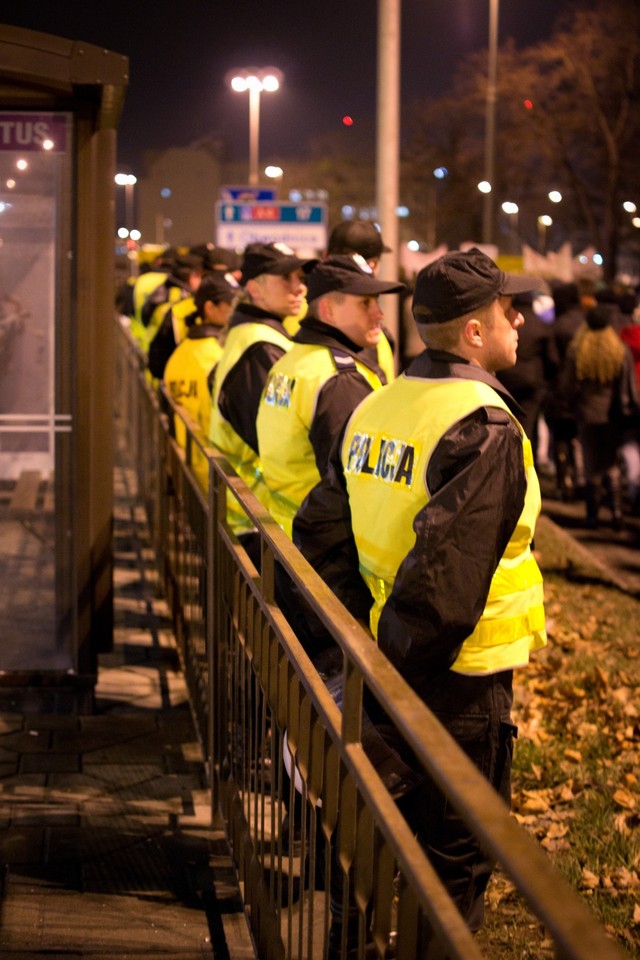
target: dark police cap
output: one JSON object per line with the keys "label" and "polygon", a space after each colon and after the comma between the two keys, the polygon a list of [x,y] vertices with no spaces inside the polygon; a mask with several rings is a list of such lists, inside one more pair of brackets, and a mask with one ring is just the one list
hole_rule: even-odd
{"label": "dark police cap", "polygon": [[330,235],[327,249],[328,255],[358,253],[366,259],[375,259],[380,257],[383,252],[390,252],[390,248],[383,243],[381,233],[372,221],[356,220],[344,220],[335,225]]}
{"label": "dark police cap", "polygon": [[264,274],[279,275],[285,275],[302,268],[307,261],[298,258],[293,250],[284,243],[263,243],[257,242],[247,245],[244,252],[242,266],[241,282],[244,286],[249,280]]}
{"label": "dark police cap", "polygon": [[358,254],[351,255],[335,255],[308,265],[305,269],[308,289],[307,298],[309,302],[330,292],[339,292],[356,296],[376,296],[380,294],[400,292],[406,288],[403,283],[378,280],[364,258]]}
{"label": "dark police cap", "polygon": [[204,305],[208,300],[217,303],[222,301],[231,302],[240,291],[239,285],[232,274],[221,271],[215,271],[204,277],[198,289],[194,295],[194,301],[198,311],[202,311]]}
{"label": "dark police cap", "polygon": [[502,295],[512,296],[537,289],[540,285],[539,279],[508,274],[501,270],[492,259],[475,247],[466,252],[454,251],[446,254],[425,267],[417,275],[413,299],[413,314],[417,323],[444,323],[489,305]]}

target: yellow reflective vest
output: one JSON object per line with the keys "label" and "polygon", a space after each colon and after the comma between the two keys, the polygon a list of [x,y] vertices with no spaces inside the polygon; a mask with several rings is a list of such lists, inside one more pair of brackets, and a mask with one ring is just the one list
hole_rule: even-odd
{"label": "yellow reflective vest", "polygon": [[133,313],[131,327],[131,333],[146,352],[148,341],[147,329],[142,320],[142,310],[149,297],[157,288],[166,282],[169,274],[165,271],[149,271],[136,276],[133,287]]}
{"label": "yellow reflective vest", "polygon": [[[242,356],[253,344],[263,342],[273,343],[285,351],[291,350],[292,343],[289,337],[265,323],[247,322],[231,327],[228,332],[223,352],[216,368],[212,390],[209,440],[223,452],[236,472],[253,491],[268,510],[270,506],[269,492],[263,479],[260,459],[253,449],[238,435],[229,422],[223,418],[218,403],[222,386],[226,377]],[[229,493],[227,499],[227,520],[236,534],[253,528],[246,516],[239,508],[235,497]]]}
{"label": "yellow reflective vest", "polygon": [[[165,368],[163,380],[171,397],[177,404],[181,405],[200,426],[206,437],[209,427],[211,403],[208,382],[208,376],[219,360],[223,350],[216,336],[198,332],[201,325],[194,327],[193,336],[187,336],[176,348],[171,355]],[[195,450],[193,454],[193,469],[204,490],[208,488],[208,463],[199,451]],[[183,449],[186,445],[186,432],[184,424],[176,417],[175,422],[176,441]]]}
{"label": "yellow reflective vest", "polygon": [[[394,381],[396,377],[395,369],[395,359],[391,345],[384,331],[382,331],[375,351],[378,365],[385,375],[387,385]],[[301,322],[307,314],[308,306],[306,299],[298,314],[285,317],[283,323],[288,334],[293,338],[300,328]]]}
{"label": "yellow reflective vest", "polygon": [[361,572],[373,596],[370,625],[375,637],[382,608],[392,591],[398,567],[416,543],[413,521],[430,499],[426,481],[429,459],[442,437],[455,423],[481,407],[498,407],[510,414],[521,434],[527,483],[524,507],[510,541],[493,576],[485,608],[472,634],[466,638],[451,670],[464,674],[489,674],[527,664],[530,651],[546,645],[542,576],[530,546],[541,503],[539,484],[533,463],[530,441],[495,389],[480,381],[463,379],[427,380],[402,376],[382,394],[368,396],[354,413],[348,425],[342,448],[342,458]]}
{"label": "yellow reflective vest", "polygon": [[[323,386],[333,377],[340,375],[336,358],[328,346],[317,344],[294,343],[291,350],[278,360],[271,369],[258,411],[257,426],[262,472],[270,493],[269,511],[291,539],[293,520],[306,495],[321,480],[309,434],[313,423],[318,395]],[[347,357],[374,391],[382,386],[381,380],[372,369],[354,358]]]}

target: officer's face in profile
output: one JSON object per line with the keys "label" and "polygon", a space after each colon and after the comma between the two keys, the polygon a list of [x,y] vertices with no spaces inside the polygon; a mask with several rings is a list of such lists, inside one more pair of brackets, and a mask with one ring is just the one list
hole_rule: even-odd
{"label": "officer's face in profile", "polygon": [[263,274],[248,283],[247,288],[255,305],[266,311],[282,318],[299,313],[306,292],[306,288],[302,280],[302,273],[299,269],[288,274],[282,275]]}
{"label": "officer's face in profile", "polygon": [[330,298],[330,318],[328,322],[340,329],[359,347],[376,346],[380,338],[383,315],[378,302],[378,297],[369,295],[363,296],[345,294]]}
{"label": "officer's face in profile", "polygon": [[517,308],[512,306],[512,296],[501,296],[492,304],[482,325],[483,343],[483,354],[481,364],[487,371],[492,373],[512,367],[517,362],[518,328],[524,324],[524,318]]}

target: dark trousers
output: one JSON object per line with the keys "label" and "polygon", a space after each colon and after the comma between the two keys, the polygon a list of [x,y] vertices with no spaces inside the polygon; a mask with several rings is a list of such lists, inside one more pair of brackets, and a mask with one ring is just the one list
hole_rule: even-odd
{"label": "dark trousers", "polygon": [[[517,729],[511,722],[512,690],[512,671],[507,671],[487,676],[466,676],[448,671],[436,678],[424,699],[443,725],[508,805],[511,801],[511,761]],[[441,880],[472,932],[476,932],[482,925],[484,914],[484,894],[495,864],[494,860],[484,851],[453,807],[431,780],[427,777],[424,782],[397,800],[398,806],[426,852]],[[344,878],[333,848],[332,853],[331,902],[332,924],[329,936],[329,959],[336,960],[344,956],[340,944],[345,922],[347,951],[357,947],[358,911],[351,901],[345,916],[342,901]],[[420,955],[443,959],[445,955],[433,941],[427,927],[421,931]]]}
{"label": "dark trousers", "polygon": [[[512,690],[512,671],[507,671],[487,676],[466,676],[447,671],[425,698],[427,704],[448,731],[509,806],[511,801],[511,760],[517,729],[511,722]],[[451,804],[431,780],[427,781],[398,801],[403,813],[429,857],[437,873],[472,931],[477,931],[482,924],[484,913],[484,893],[495,864],[480,846]]]}

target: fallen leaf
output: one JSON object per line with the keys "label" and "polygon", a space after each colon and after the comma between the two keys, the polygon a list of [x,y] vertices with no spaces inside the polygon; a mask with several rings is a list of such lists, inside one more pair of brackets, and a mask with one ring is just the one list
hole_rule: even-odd
{"label": "fallen leaf", "polygon": [[577,750],[571,749],[564,749],[564,757],[572,762],[581,763],[583,759],[581,752]]}
{"label": "fallen leaf", "polygon": [[571,802],[575,799],[575,794],[571,786],[565,783],[561,788],[558,794],[558,799],[562,802],[566,803]]}
{"label": "fallen leaf", "polygon": [[585,866],[582,870],[582,887],[586,889],[597,889],[600,883],[599,877],[587,868]]}
{"label": "fallen leaf", "polygon": [[636,871],[632,871],[625,867],[619,867],[612,871],[611,876],[615,886],[619,889],[637,888],[640,887],[640,879]]}
{"label": "fallen leaf", "polygon": [[618,788],[613,795],[613,800],[617,805],[623,807],[624,809],[635,810],[637,803],[635,796],[629,791],[623,788]]}
{"label": "fallen leaf", "polygon": [[552,823],[547,832],[547,836],[551,839],[559,839],[567,835],[569,828],[565,825],[561,823]]}

